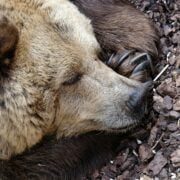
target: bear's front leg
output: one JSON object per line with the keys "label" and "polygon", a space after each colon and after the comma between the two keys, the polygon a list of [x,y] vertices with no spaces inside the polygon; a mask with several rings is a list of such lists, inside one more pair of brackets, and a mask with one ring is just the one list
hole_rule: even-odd
{"label": "bear's front leg", "polygon": [[[153,70],[150,56],[151,57],[156,58],[158,54],[156,45],[159,40],[157,33],[154,27],[149,19],[147,18],[127,1],[121,0],[110,0],[106,1],[100,0],[73,0],[72,2],[78,7],[81,12],[91,19],[95,34],[98,41],[104,53],[101,59],[104,61],[106,60],[108,66],[115,70],[120,74],[133,79],[138,80],[143,82],[149,80],[152,74]],[[115,53],[111,56],[112,52]]]}

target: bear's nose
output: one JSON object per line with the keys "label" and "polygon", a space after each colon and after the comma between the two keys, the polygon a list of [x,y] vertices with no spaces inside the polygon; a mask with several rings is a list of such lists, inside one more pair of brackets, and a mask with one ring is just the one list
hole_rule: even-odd
{"label": "bear's nose", "polygon": [[141,112],[142,108],[144,109],[144,105],[146,104],[146,98],[150,91],[153,87],[153,85],[152,81],[149,81],[145,83],[142,83],[142,86],[134,89],[127,102],[127,105],[131,111],[136,112],[136,113]]}

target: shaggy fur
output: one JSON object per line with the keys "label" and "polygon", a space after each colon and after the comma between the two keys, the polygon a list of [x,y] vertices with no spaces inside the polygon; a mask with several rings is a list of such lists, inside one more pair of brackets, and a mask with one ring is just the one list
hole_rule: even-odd
{"label": "shaggy fur", "polygon": [[[0,179],[74,179],[90,170],[100,166],[112,156],[113,149],[117,142],[117,136],[103,135],[97,135],[97,133],[92,133],[72,138],[61,138],[64,136],[72,136],[95,130],[111,130],[111,128],[123,128],[138,123],[137,114],[127,111],[124,102],[128,100],[130,94],[140,87],[143,88],[142,84],[118,75],[98,61],[92,61],[92,59],[97,59],[100,52],[100,45],[108,58],[112,52],[117,52],[121,53],[126,49],[137,49],[141,51],[146,51],[153,55],[157,54],[155,45],[156,37],[155,32],[149,21],[140,13],[124,1],[102,0],[81,0],[73,1],[78,7],[81,12],[91,19],[95,34],[99,45],[94,37],[90,21],[78,12],[77,8],[66,0],[42,1],[10,0],[6,1],[0,0],[1,14],[7,17],[14,27],[18,29],[18,35],[19,39],[13,59],[14,60],[12,68],[10,69],[11,75],[9,79],[2,77],[2,83],[3,89],[1,101],[5,102],[5,107],[1,106],[1,120],[0,141],[1,159],[7,159],[13,154],[20,153],[40,141],[45,134],[54,133],[58,135],[60,139],[58,140],[54,137],[50,137],[46,139],[40,144],[23,154],[15,157],[8,161],[1,161],[0,172]],[[82,82],[90,84],[84,90],[82,84],[78,89],[71,85],[79,81],[84,71],[90,74],[88,80]],[[112,102],[116,99],[119,99],[114,110]],[[81,64],[87,68],[81,72]],[[113,86],[113,89],[108,89],[109,86]],[[15,11],[11,6],[17,7]],[[59,11],[63,6],[63,12]],[[77,99],[83,96],[85,99]],[[70,7],[72,13],[68,12]],[[95,121],[88,121],[95,118]],[[60,112],[57,107],[61,107]],[[7,110],[11,113],[7,115]],[[98,85],[99,81],[102,86]],[[62,57],[63,61],[59,61]],[[61,95],[57,94],[61,91]],[[108,95],[112,93],[112,97]],[[121,121],[117,121],[120,117]],[[28,7],[26,2],[29,2]],[[63,83],[66,87],[62,86]]]}

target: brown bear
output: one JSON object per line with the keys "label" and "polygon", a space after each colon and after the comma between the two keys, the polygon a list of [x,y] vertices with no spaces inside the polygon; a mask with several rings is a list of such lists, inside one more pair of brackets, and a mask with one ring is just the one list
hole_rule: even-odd
{"label": "brown bear", "polygon": [[[108,160],[120,135],[98,135],[97,131],[116,132],[125,132],[138,124],[143,116],[144,108],[143,100],[151,83],[141,83],[148,80],[148,69],[152,69],[148,53],[153,56],[157,55],[155,43],[157,39],[154,29],[148,19],[146,18],[126,1],[121,0],[76,0],[71,2],[67,0],[8,0],[0,2],[1,12],[0,28],[1,92],[1,103],[0,110],[1,114],[0,127],[0,159],[12,159],[7,161],[1,161],[0,174],[0,179],[79,179],[79,175],[84,174],[89,170],[103,163]],[[12,155],[20,154],[25,150],[40,142],[44,136],[52,133],[57,137],[51,136],[47,137],[39,144],[23,154],[11,158]],[[100,59],[119,73],[119,75],[105,65]]]}

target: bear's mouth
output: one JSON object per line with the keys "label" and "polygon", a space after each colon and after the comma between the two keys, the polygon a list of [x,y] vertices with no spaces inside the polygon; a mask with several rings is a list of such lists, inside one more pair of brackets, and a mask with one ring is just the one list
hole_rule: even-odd
{"label": "bear's mouth", "polygon": [[123,127],[115,128],[110,128],[110,131],[117,132],[126,132],[133,129],[138,126],[139,123],[137,122]]}

